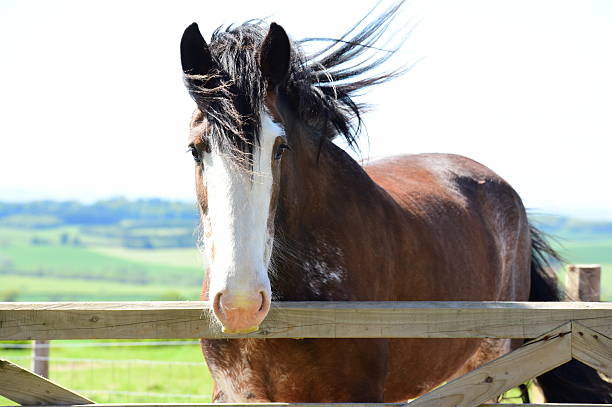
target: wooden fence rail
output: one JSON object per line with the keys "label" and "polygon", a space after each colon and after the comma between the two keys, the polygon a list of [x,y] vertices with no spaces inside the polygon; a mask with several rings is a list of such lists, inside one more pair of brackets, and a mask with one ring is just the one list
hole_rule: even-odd
{"label": "wooden fence rail", "polygon": [[[353,403],[331,404],[278,403],[258,404],[257,407],[474,407],[533,377],[575,358],[608,376],[612,376],[612,303],[590,302],[543,303],[539,302],[292,302],[274,303],[270,313],[257,333],[236,335],[224,334],[212,320],[208,302],[94,302],[90,303],[0,303],[0,340],[107,339],[158,339],[182,337],[231,338],[247,337],[260,338],[536,338],[518,349],[495,360],[414,400],[404,403]],[[24,405],[30,404],[85,406],[94,402],[0,358],[0,394]],[[578,282],[574,291],[588,300],[598,299],[593,292],[598,286],[599,271],[589,271],[591,283],[583,284],[570,273],[570,281]],[[217,404],[99,404],[95,407],[203,407]],[[532,405],[546,407],[591,407],[604,405],[571,403]],[[254,404],[231,404],[236,407],[252,407]],[[503,406],[526,406],[518,404],[504,404]]]}
{"label": "wooden fence rail", "polygon": [[292,302],[274,303],[271,311],[258,332],[240,336],[222,333],[212,320],[208,302],[103,302],[81,303],[0,303],[0,340],[104,339],[156,339],[181,337],[190,338],[232,338],[241,337],[264,338],[451,338],[471,337],[480,338],[534,338],[554,329],[572,319],[607,336],[612,336],[612,303],[586,302],[565,303],[501,302]]}
{"label": "wooden fence rail", "polygon": [[[367,338],[390,337],[453,338],[467,337],[536,338],[522,347],[402,406],[409,407],[474,407],[535,376],[575,358],[612,377],[612,304],[595,302],[573,303],[484,302],[366,302],[276,303],[259,333],[244,335],[224,335],[210,320],[207,302],[132,302],[127,303],[0,303],[0,339],[155,338],[182,337],[363,337]],[[24,404],[31,400],[27,388],[37,389],[44,384],[50,390],[41,396],[42,404],[83,404],[65,401],[66,396],[83,397],[58,386],[30,372],[18,369],[0,359],[0,394]],[[14,391],[15,383],[26,383],[26,387]],[[53,394],[56,390],[61,393],[56,403]]]}

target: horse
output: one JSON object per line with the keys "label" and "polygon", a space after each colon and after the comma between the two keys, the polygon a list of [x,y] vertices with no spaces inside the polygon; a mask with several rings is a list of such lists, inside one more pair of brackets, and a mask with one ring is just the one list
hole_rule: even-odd
{"label": "horse", "polygon": [[[361,165],[333,141],[339,138],[355,149],[365,107],[354,96],[365,89],[397,77],[402,70],[373,74],[394,52],[380,53],[374,58],[364,58],[398,11],[395,6],[361,29],[353,28],[348,34],[310,55],[303,50],[303,41],[292,41],[280,25],[259,20],[217,29],[207,44],[195,22],[185,29],[180,45],[184,84],[197,105],[190,124],[189,150],[195,161],[196,196],[200,215],[202,249],[208,265],[202,289],[202,300],[210,301],[215,320],[227,334],[255,332],[271,308],[271,301],[556,301],[562,298],[547,270],[547,255],[554,254],[540,233],[529,222],[523,203],[513,188],[492,170],[466,157],[449,154],[423,154],[392,157]],[[384,402],[408,400],[511,350],[512,342],[501,339],[201,339],[201,347],[215,384],[213,402]],[[609,388],[593,370],[575,361],[572,368],[540,380],[548,401],[567,401],[575,390],[581,402],[609,402]]]}

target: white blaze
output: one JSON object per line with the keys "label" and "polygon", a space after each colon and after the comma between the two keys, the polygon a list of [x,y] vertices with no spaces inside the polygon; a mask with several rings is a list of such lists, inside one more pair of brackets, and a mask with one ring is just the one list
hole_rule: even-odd
{"label": "white blaze", "polygon": [[[267,228],[273,181],[271,162],[276,137],[283,135],[282,128],[272,121],[269,115],[264,113],[261,118],[260,144],[253,147],[253,164],[252,173],[237,166],[230,157],[213,149],[211,153],[205,153],[203,157],[203,172],[208,200],[208,210],[207,219],[203,219],[205,234],[204,241],[209,268],[209,291],[211,296],[218,292],[227,290],[237,294],[247,294],[256,289],[263,289],[271,297],[270,283],[267,272],[270,259],[272,238]],[[214,258],[212,254],[212,244],[214,244]]]}

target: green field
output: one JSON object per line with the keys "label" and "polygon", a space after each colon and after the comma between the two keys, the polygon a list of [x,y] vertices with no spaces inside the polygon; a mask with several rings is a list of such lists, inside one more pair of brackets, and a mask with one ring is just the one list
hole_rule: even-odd
{"label": "green field", "polygon": [[18,301],[139,301],[162,300],[198,300],[201,288],[196,286],[192,288],[179,286],[171,287],[163,285],[140,285],[120,283],[105,281],[84,281],[76,279],[45,278],[43,283],[39,277],[0,276],[0,295],[16,297]]}
{"label": "green field", "polygon": [[[138,249],[98,245],[68,245],[58,243],[63,233],[80,234],[78,228],[64,227],[41,230],[2,227],[0,231],[0,300],[27,301],[153,300],[198,299],[204,273],[201,257],[196,248]],[[41,241],[48,242],[44,244],[32,244]]]}
{"label": "green field", "polygon": [[[27,229],[0,227],[0,300],[35,301],[84,300],[153,300],[194,299],[198,298],[205,267],[196,248],[134,249],[98,244],[64,245],[58,244],[63,234],[83,236],[78,227],[62,227],[43,229]],[[602,300],[612,300],[612,237],[593,236],[588,240],[583,232],[578,239],[573,239],[564,232],[561,237],[552,242],[555,247],[569,263],[597,263],[603,265],[602,282]],[[40,239],[54,244],[32,244],[33,239]],[[159,230],[158,234],[164,234],[164,230]]]}
{"label": "green field", "polygon": [[[127,403],[148,402],[209,402],[212,389],[212,382],[198,345],[183,345],[181,346],[167,346],[83,347],[67,347],[53,346],[50,350],[50,379],[97,402],[123,402]],[[0,343],[0,356],[30,370],[30,349],[3,349]],[[16,404],[0,396],[0,405],[12,405]],[[67,341],[54,341],[53,345],[60,345]],[[85,341],[70,341],[74,343],[82,343]],[[168,394],[173,396],[162,396]]]}
{"label": "green field", "polygon": [[153,250],[141,249],[131,249],[108,247],[101,247],[92,250],[98,253],[116,258],[140,262],[148,264],[160,264],[165,266],[180,267],[202,270],[204,266],[203,260],[201,255],[197,250],[180,248],[170,249],[157,249]]}

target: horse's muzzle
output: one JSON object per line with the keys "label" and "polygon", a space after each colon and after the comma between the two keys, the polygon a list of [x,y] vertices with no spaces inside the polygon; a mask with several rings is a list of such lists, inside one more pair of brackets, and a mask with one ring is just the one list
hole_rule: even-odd
{"label": "horse's muzzle", "polygon": [[270,308],[270,298],[262,289],[251,294],[241,293],[234,293],[225,291],[219,292],[215,295],[213,302],[213,311],[216,317],[222,325],[224,333],[248,333],[257,331],[260,324],[266,316]]}

